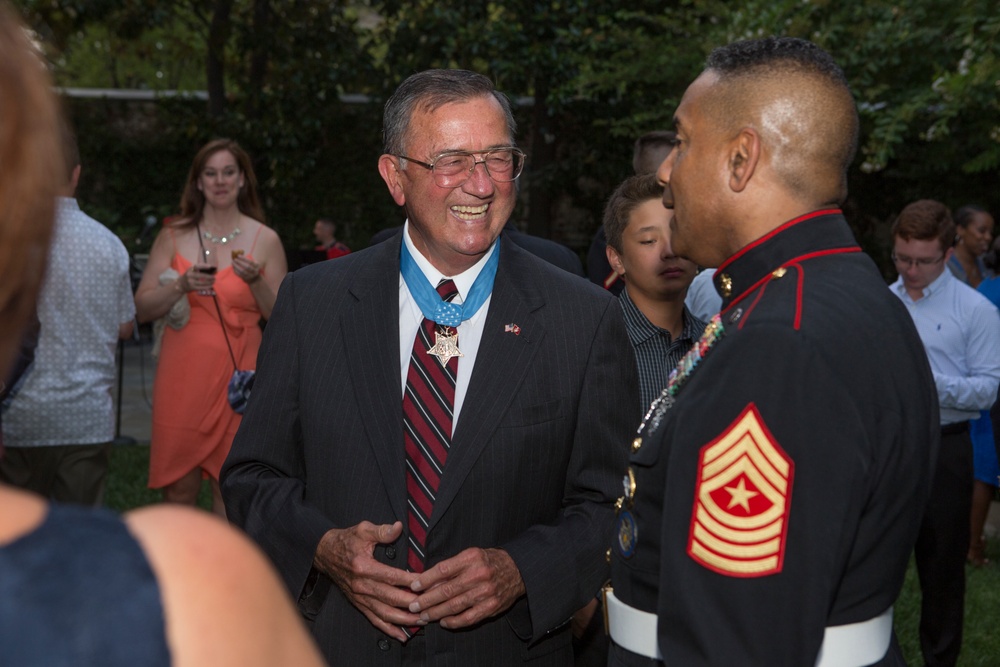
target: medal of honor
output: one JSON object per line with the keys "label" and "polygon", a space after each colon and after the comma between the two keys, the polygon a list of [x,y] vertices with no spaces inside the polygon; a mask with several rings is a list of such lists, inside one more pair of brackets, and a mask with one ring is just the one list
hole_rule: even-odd
{"label": "medal of honor", "polygon": [[428,354],[436,357],[443,367],[447,365],[450,359],[456,357],[463,357],[464,355],[458,347],[457,344],[458,334],[456,328],[444,326],[446,327],[438,327],[435,332],[435,343],[427,352]]}
{"label": "medal of honor", "polygon": [[[428,349],[427,353],[436,357],[444,368],[452,358],[465,357],[457,345],[458,335],[457,327],[474,316],[490,296],[499,260],[499,243],[494,243],[493,249],[472,285],[463,303],[459,304],[444,300],[423,274],[408,250],[407,245],[403,243],[400,250],[400,271],[409,293],[425,318],[436,323],[434,345]],[[506,330],[519,335],[520,327],[515,324],[508,324]]]}

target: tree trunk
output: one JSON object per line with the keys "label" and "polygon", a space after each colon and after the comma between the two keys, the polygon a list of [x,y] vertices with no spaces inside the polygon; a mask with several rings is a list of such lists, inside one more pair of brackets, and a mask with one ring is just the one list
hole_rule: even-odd
{"label": "tree trunk", "polygon": [[269,0],[254,0],[253,20],[252,27],[255,37],[249,72],[249,104],[248,115],[254,119],[259,118],[262,93],[266,74],[270,49],[270,40],[271,34],[270,23],[271,13]]}
{"label": "tree trunk", "polygon": [[209,29],[208,42],[208,51],[206,61],[206,74],[209,100],[208,107],[210,116],[217,117],[224,112],[226,104],[225,79],[225,48],[229,33],[230,25],[230,18],[233,0],[215,0],[212,18]]}
{"label": "tree trunk", "polygon": [[528,152],[531,166],[532,182],[529,191],[527,233],[545,238],[551,238],[551,217],[553,201],[552,192],[548,182],[551,178],[550,172],[554,162],[556,151],[556,119],[549,114],[546,101],[548,94],[548,83],[536,81],[532,119],[531,145]]}

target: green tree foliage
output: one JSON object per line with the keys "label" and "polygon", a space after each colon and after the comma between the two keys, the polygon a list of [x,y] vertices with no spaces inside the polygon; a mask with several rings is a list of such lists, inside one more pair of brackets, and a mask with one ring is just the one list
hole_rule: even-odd
{"label": "green tree foliage", "polygon": [[[596,227],[604,200],[614,185],[630,172],[631,144],[639,133],[664,127],[663,114],[654,110],[676,103],[693,62],[690,48],[662,36],[677,33],[667,22],[660,2],[633,1],[626,10],[613,0],[516,0],[483,4],[423,2],[385,2],[380,6],[387,20],[379,26],[380,40],[390,45],[381,61],[389,88],[410,72],[431,67],[465,67],[488,74],[513,100],[528,98],[530,102],[520,108],[521,140],[529,155],[529,170],[524,180],[525,217],[529,232],[545,236],[552,235],[582,247]],[[574,230],[553,229],[552,221],[573,212],[586,212]]]}
{"label": "green tree foliage", "polygon": [[783,2],[746,2],[725,36],[730,39],[775,32],[811,39],[833,53],[848,75],[867,125],[860,169],[868,174],[887,169],[903,144],[915,140],[925,144],[944,143],[958,134],[971,133],[964,155],[948,155],[965,159],[957,164],[949,160],[949,168],[974,173],[1000,166],[1000,138],[997,134],[1000,93],[1000,17],[994,0],[924,0],[920,2],[806,2],[787,0]]}
{"label": "green tree foliage", "polygon": [[[514,0],[476,4],[434,0],[343,2],[255,0],[23,0],[20,4],[48,46],[60,84],[111,85],[210,89],[211,104],[164,99],[151,112],[117,109],[105,126],[124,138],[146,137],[137,154],[188,155],[211,136],[233,135],[254,154],[272,223],[292,242],[306,238],[309,219],[326,210],[353,223],[356,246],[373,230],[399,220],[377,174],[381,102],[409,73],[430,67],[465,67],[486,73],[517,102],[520,142],[530,155],[517,216],[534,233],[553,236],[582,249],[597,225],[605,197],[630,172],[631,142],[642,132],[670,127],[674,108],[711,48],[741,38],[779,33],[811,39],[830,51],[845,69],[859,104],[864,131],[846,209],[865,247],[877,255],[885,249],[887,221],[906,203],[918,197],[936,197],[955,207],[972,199],[998,209],[1000,165],[1000,17],[995,0],[836,1],[830,0],[632,0]],[[343,93],[367,93],[370,104],[344,106],[337,97]],[[175,202],[180,183],[163,185]],[[120,169],[126,179],[135,166]]]}
{"label": "green tree foliage", "polygon": [[1000,203],[1000,40],[1000,18],[995,0],[945,0],[841,2],[788,0],[778,1],[751,0],[740,3],[741,11],[733,14],[721,41],[772,33],[809,38],[830,51],[845,70],[859,105],[863,128],[860,152],[851,173],[851,198],[847,207],[853,226],[868,251],[888,265],[888,222],[906,204],[918,198],[936,198],[954,207],[976,200],[996,210]]}
{"label": "green tree foliage", "polygon": [[[210,90],[209,102],[180,98],[160,98],[155,104],[78,100],[68,104],[79,130],[87,177],[81,187],[81,198],[126,236],[148,211],[161,215],[174,212],[191,158],[199,146],[218,135],[235,138],[252,154],[269,220],[291,247],[309,241],[313,219],[324,213],[342,219],[341,235],[362,246],[374,229],[396,221],[395,210],[375,170],[379,144],[378,109],[372,106],[342,104],[340,94],[364,89],[374,77],[370,54],[359,46],[365,38],[357,23],[365,13],[341,4],[308,0],[217,0],[208,4],[186,0],[138,0],[98,2],[27,0],[20,7],[44,43],[60,86]],[[362,208],[371,222],[352,230],[351,220],[361,220]],[[377,185],[383,197],[370,196]]]}

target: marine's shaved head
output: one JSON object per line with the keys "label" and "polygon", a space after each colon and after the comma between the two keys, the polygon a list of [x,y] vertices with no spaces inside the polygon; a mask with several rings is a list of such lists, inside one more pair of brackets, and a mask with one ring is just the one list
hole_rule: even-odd
{"label": "marine's shaved head", "polygon": [[854,156],[858,140],[859,124],[856,108],[845,77],[830,55],[811,42],[795,38],[771,37],[738,42],[714,50],[707,60],[706,69],[718,76],[705,109],[721,131],[735,133],[745,127],[752,127],[760,134],[764,150],[769,154],[772,167],[792,193],[820,204],[837,204],[846,197],[846,172]]}

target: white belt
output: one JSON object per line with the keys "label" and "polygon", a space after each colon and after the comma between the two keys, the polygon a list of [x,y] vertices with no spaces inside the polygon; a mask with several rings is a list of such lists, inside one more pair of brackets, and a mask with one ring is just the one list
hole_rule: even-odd
{"label": "white belt", "polygon": [[664,660],[658,645],[657,632],[658,615],[628,606],[616,598],[611,588],[608,586],[603,589],[607,630],[613,641],[623,648],[640,655],[658,660]]}
{"label": "white belt", "polygon": [[888,651],[891,639],[893,624],[893,606],[889,608],[876,617],[858,623],[825,627],[824,639],[815,663],[816,667],[855,667],[874,664],[882,659]]}
{"label": "white belt", "polygon": [[[880,615],[862,622],[826,627],[822,644],[814,667],[860,667],[878,662],[886,655],[891,638],[893,611],[891,607]],[[604,599],[608,631],[613,641],[623,648],[639,655],[663,661],[657,639],[657,615],[630,607],[616,598],[609,586],[604,592]]]}

